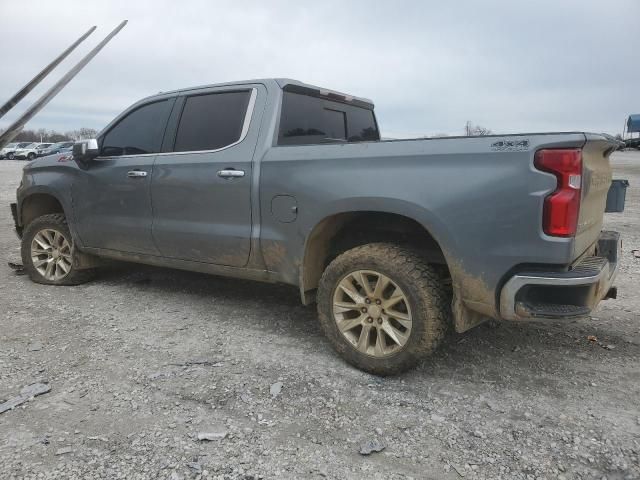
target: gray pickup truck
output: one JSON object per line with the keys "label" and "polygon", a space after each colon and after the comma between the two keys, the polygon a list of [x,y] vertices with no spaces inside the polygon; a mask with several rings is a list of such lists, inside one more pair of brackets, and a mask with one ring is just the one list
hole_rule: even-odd
{"label": "gray pickup truck", "polygon": [[106,258],[298,286],[303,304],[316,302],[323,330],[339,354],[356,367],[379,375],[404,371],[437,347],[449,327],[461,333],[489,318],[515,321],[540,318],[563,319],[587,315],[602,298],[615,297],[614,281],[620,242],[618,233],[601,231],[611,173],[608,156],[619,144],[605,135],[575,132],[381,141],[372,101],[285,79],[267,79],[206,86],[158,94],[134,104],[106,127],[97,139],[75,144],[73,155],[44,157],[27,164],[12,208],[25,268],[33,282],[54,285],[72,285],[86,281]]}

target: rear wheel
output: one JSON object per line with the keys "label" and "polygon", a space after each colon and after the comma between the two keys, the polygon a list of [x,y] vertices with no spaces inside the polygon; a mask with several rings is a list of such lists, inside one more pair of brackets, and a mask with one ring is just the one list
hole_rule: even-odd
{"label": "rear wheel", "polygon": [[74,248],[72,237],[63,214],[49,214],[36,218],[24,229],[21,248],[21,254],[24,267],[31,280],[37,283],[52,285],[76,285],[89,281],[93,274],[92,270],[79,270],[75,268],[73,260]]}
{"label": "rear wheel", "polygon": [[354,248],[337,257],[326,269],[321,280],[318,292],[318,310],[322,328],[335,349],[346,361],[361,369],[374,374],[387,375],[399,373],[412,367],[422,358],[436,349],[444,336],[450,320],[450,297],[434,267],[428,264],[418,252],[392,244],[376,243]]}

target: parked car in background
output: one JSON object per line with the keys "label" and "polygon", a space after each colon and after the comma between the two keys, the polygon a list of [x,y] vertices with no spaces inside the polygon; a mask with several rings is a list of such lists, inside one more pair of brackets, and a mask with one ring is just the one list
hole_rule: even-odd
{"label": "parked car in background", "polygon": [[37,155],[38,157],[42,157],[58,153],[66,149],[71,149],[75,142],[71,141],[61,142],[55,143],[48,147],[41,150]]}
{"label": "parked car in background", "polygon": [[69,147],[58,150],[58,152],[44,156],[37,157],[42,159],[46,161],[64,162],[73,160],[73,147]]}
{"label": "parked car in background", "polygon": [[17,159],[26,158],[28,154],[33,149],[35,154],[35,147],[39,144],[36,142],[30,142],[25,145],[18,148],[13,152],[13,159]]}
{"label": "parked car in background", "polygon": [[1,159],[5,158],[6,154],[15,150],[15,149],[18,144],[16,143],[8,143],[4,148],[0,149],[0,159]]}
{"label": "parked car in background", "polygon": [[30,144],[23,148],[15,151],[14,158],[18,159],[22,159],[33,160],[38,156],[41,151],[53,145],[52,143],[39,143],[35,142]]}
{"label": "parked car in background", "polygon": [[13,143],[9,144],[0,151],[0,160],[5,158],[11,160],[14,158],[15,151],[29,146],[33,142],[23,142],[19,143]]}
{"label": "parked car in background", "polygon": [[625,145],[625,148],[634,148],[640,150],[640,137],[638,138],[634,138],[628,139],[624,141]]}
{"label": "parked car in background", "polygon": [[54,145],[54,143],[50,142],[48,143],[40,143],[36,148],[36,156],[41,156],[42,152],[47,149]]}
{"label": "parked car in background", "polygon": [[58,162],[62,161],[71,160],[73,159],[73,147],[71,146],[72,147],[65,148],[54,154],[52,155],[57,158]]}

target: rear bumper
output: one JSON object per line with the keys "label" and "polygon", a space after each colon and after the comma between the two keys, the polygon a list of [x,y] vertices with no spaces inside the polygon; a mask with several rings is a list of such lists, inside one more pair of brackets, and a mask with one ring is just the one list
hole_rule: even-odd
{"label": "rear bumper", "polygon": [[603,231],[597,243],[595,256],[588,256],[582,259],[568,271],[558,272],[542,272],[536,271],[519,273],[508,280],[501,291],[500,300],[501,318],[508,320],[525,320],[535,318],[551,318],[556,319],[580,317],[589,314],[603,298],[615,298],[615,289],[613,285],[617,272],[620,247],[620,238],[617,232]]}

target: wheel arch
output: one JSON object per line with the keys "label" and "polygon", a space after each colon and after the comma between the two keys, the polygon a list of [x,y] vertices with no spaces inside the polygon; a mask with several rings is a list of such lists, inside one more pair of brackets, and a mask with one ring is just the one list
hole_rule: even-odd
{"label": "wheel arch", "polygon": [[446,234],[436,236],[433,232],[437,230],[431,222],[425,222],[424,216],[418,220],[404,204],[401,209],[379,209],[345,210],[327,215],[317,222],[306,237],[302,262],[299,273],[299,286],[303,304],[313,303],[315,296],[315,291],[325,268],[337,255],[351,248],[367,243],[386,241],[409,245],[421,249],[431,262],[441,264],[448,268],[447,251],[442,245]]}
{"label": "wheel arch", "polygon": [[49,191],[43,190],[34,190],[24,196],[20,204],[18,215],[20,225],[23,229],[36,218],[43,215],[57,213],[61,213],[67,215],[64,207],[57,195]]}
{"label": "wheel arch", "polygon": [[20,196],[17,212],[17,217],[20,224],[16,226],[22,238],[22,233],[31,222],[37,218],[46,215],[59,213],[64,215],[70,233],[75,247],[74,252],[74,266],[78,269],[90,269],[103,264],[98,258],[82,251],[83,247],[70,219],[71,209],[70,205],[66,205],[60,196],[53,190],[45,186],[35,186],[26,193]]}

